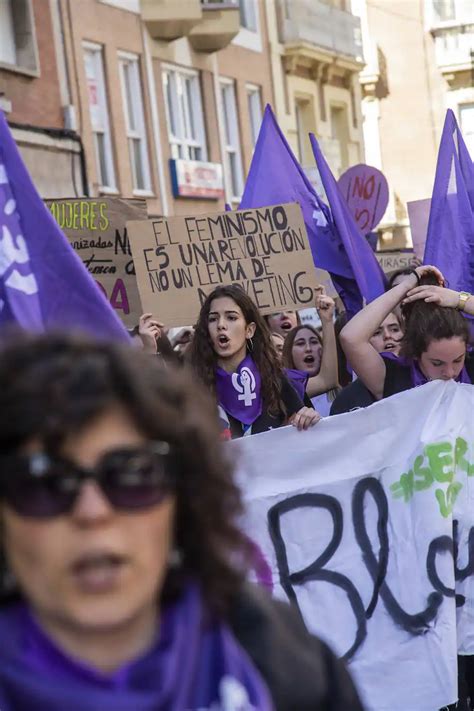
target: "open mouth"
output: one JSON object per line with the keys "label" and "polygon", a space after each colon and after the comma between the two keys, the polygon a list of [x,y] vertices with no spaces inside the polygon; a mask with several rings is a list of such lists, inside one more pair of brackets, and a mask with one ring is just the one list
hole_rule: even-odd
{"label": "open mouth", "polygon": [[287,331],[291,330],[292,326],[291,322],[289,321],[283,321],[281,324],[281,329]]}
{"label": "open mouth", "polygon": [[104,592],[114,587],[123,568],[126,564],[127,560],[124,556],[117,554],[104,552],[87,554],[76,560],[72,566],[72,573],[79,587],[85,592],[95,593]]}
{"label": "open mouth", "polygon": [[395,343],[389,343],[385,344],[384,348],[386,351],[390,351],[395,349],[396,345]]}
{"label": "open mouth", "polygon": [[315,361],[315,357],[312,355],[308,355],[304,357],[304,362],[305,364],[314,365]]}
{"label": "open mouth", "polygon": [[227,335],[222,334],[220,335],[219,335],[217,340],[218,340],[219,345],[224,346],[226,346],[230,341],[230,340]]}

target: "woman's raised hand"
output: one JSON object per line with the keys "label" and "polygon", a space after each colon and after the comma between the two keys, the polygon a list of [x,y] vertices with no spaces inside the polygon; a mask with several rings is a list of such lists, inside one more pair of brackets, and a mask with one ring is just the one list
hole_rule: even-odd
{"label": "woman's raised hand", "polygon": [[306,430],[311,427],[317,424],[321,418],[321,415],[315,410],[311,408],[307,407],[303,407],[291,416],[289,421],[291,425],[295,426],[299,430]]}
{"label": "woman's raised hand", "polygon": [[429,285],[424,285],[422,286],[416,287],[407,292],[406,296],[402,302],[403,305],[419,300],[423,300],[428,303],[434,303],[440,306],[450,308],[457,308],[459,301],[459,292],[441,286]]}
{"label": "woman's raised hand", "polygon": [[432,265],[423,265],[416,268],[415,271],[419,278],[427,274],[433,274],[437,278],[439,286],[442,287],[444,286],[445,282],[444,276],[438,268]]}
{"label": "woman's raised hand", "polygon": [[316,308],[320,317],[321,321],[325,321],[332,322],[335,310],[335,301],[330,297],[324,294],[322,294],[317,296],[316,301]]}
{"label": "woman's raised hand", "polygon": [[164,328],[164,324],[153,318],[152,313],[145,313],[140,316],[139,323],[138,334],[143,344],[143,348],[146,352],[153,353],[157,353],[157,341],[162,335]]}

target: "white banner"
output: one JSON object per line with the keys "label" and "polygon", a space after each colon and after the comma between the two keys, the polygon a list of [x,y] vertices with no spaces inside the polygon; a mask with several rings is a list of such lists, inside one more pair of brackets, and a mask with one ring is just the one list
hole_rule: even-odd
{"label": "white banner", "polygon": [[308,628],[326,640],[346,660],[369,711],[433,711],[457,700],[457,653],[474,653],[474,510],[472,506],[474,487],[474,387],[437,381],[360,410],[324,420],[309,432],[301,433],[290,427],[233,442],[239,456],[239,479],[247,506],[243,529],[259,547],[264,560],[260,568],[261,579],[269,578],[275,596],[292,601],[299,608]]}

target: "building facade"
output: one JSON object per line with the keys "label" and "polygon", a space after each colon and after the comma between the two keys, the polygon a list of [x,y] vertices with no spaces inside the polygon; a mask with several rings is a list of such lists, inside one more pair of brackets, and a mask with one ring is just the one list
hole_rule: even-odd
{"label": "building facade", "polygon": [[[239,203],[265,105],[274,101],[265,3],[254,0],[42,0],[2,0],[0,22],[0,91],[2,103],[18,141],[18,124],[25,123],[62,132],[64,139],[83,150],[83,176],[67,177],[33,155],[32,161],[21,145],[31,173],[44,197],[112,195],[147,198],[150,214],[179,214],[223,210],[226,202],[234,206]],[[31,33],[31,54],[23,60],[21,46],[27,16]],[[17,13],[20,4],[25,8],[25,18]]]}
{"label": "building facade", "polygon": [[313,132],[319,140],[324,154],[336,178],[349,167],[364,160],[364,154],[359,74],[364,65],[363,60],[359,18],[352,14],[349,0],[266,0],[275,91],[276,111],[279,122],[293,149],[310,177],[314,175],[314,163],[308,133]]}
{"label": "building facade", "polygon": [[393,0],[389,3],[372,3],[365,0],[353,0],[353,9],[361,18],[366,66],[360,76],[363,95],[364,134],[367,162],[381,169],[387,177],[390,189],[389,207],[380,228],[382,248],[397,248],[411,245],[407,202],[431,197],[438,149],[446,110],[450,107],[456,115],[469,150],[474,158],[474,3],[470,0],[423,0],[417,1]]}
{"label": "building facade", "polygon": [[61,92],[60,75],[61,65],[58,61],[58,49],[54,40],[56,36],[55,28],[58,24],[58,7],[56,3],[45,0],[1,0],[0,5],[0,108],[5,112],[22,155],[37,186],[44,197],[61,197],[85,194],[85,157],[80,137],[66,126],[64,110],[65,102]]}

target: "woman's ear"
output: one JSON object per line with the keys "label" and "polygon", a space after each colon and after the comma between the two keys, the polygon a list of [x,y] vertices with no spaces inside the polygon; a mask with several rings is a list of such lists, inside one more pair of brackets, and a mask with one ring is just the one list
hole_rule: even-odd
{"label": "woman's ear", "polygon": [[252,322],[246,325],[246,339],[251,338],[254,336],[256,329],[256,323]]}

